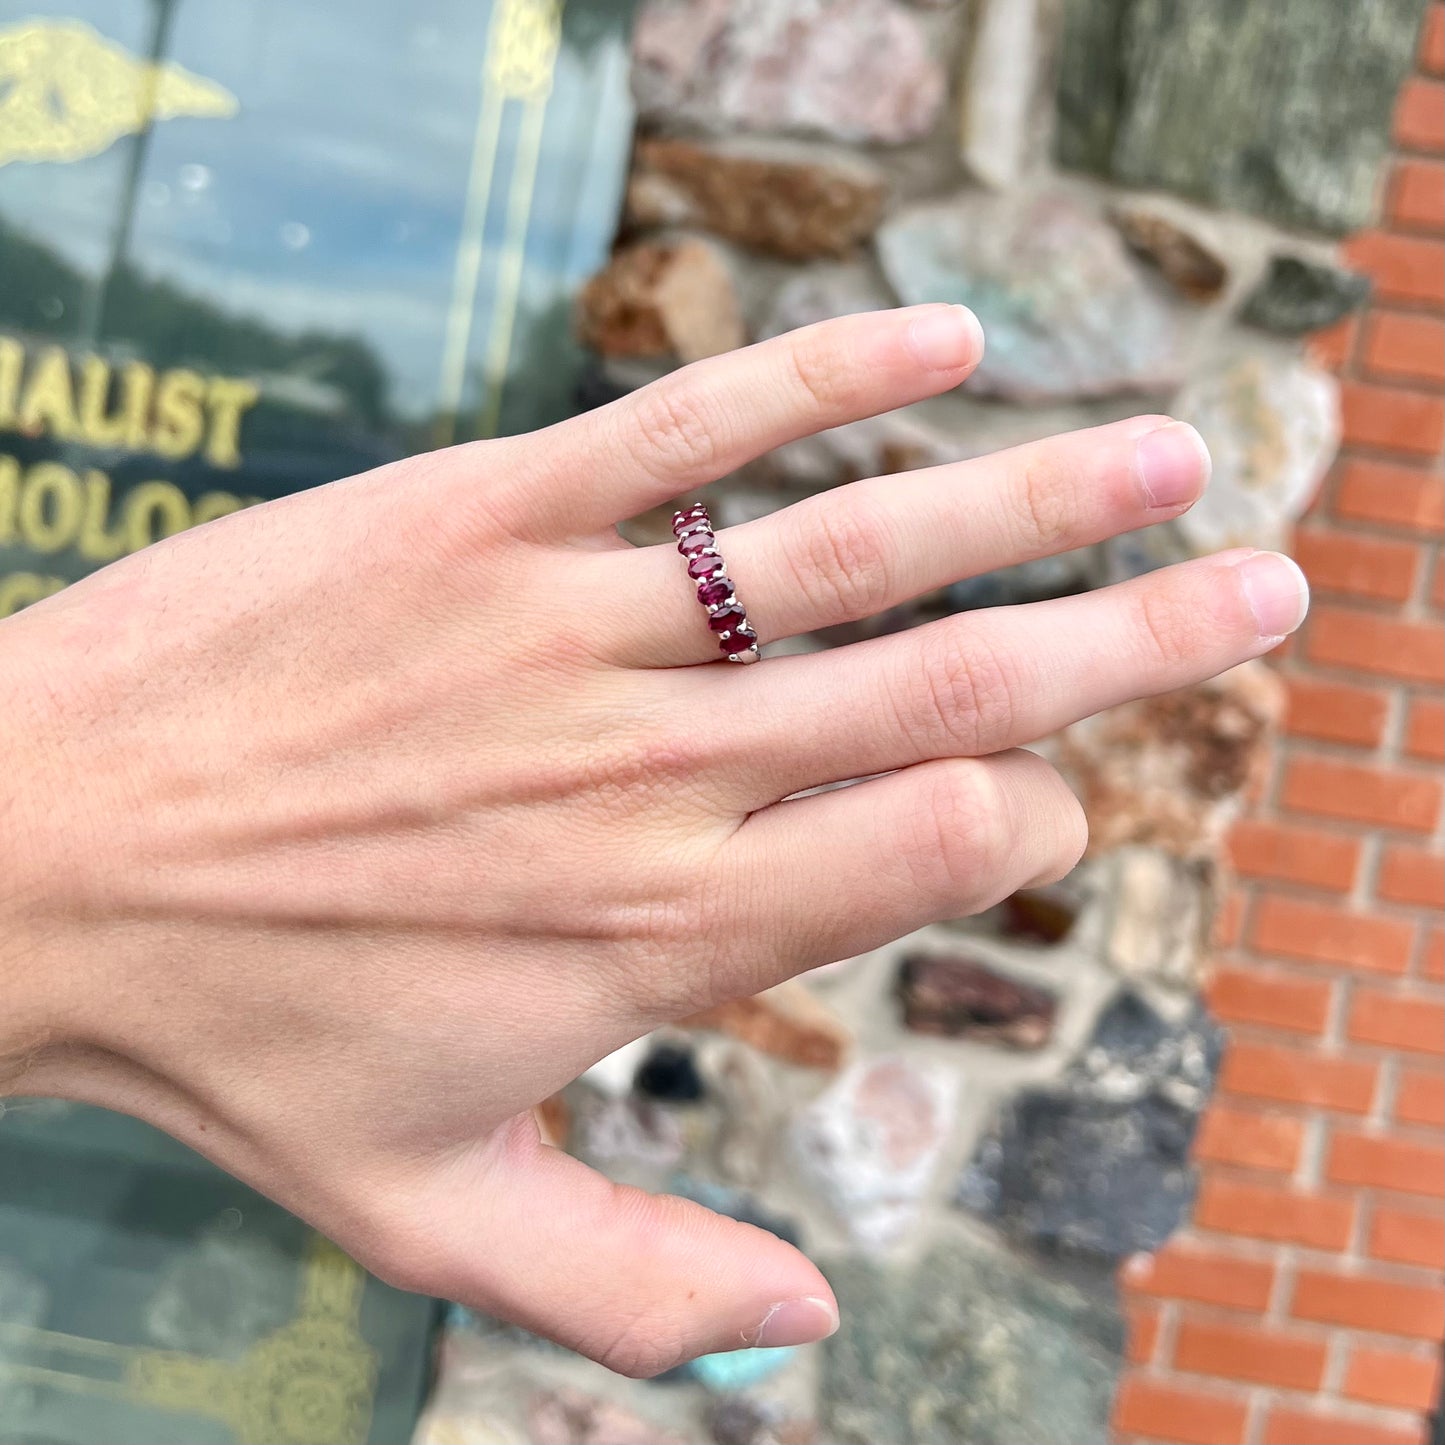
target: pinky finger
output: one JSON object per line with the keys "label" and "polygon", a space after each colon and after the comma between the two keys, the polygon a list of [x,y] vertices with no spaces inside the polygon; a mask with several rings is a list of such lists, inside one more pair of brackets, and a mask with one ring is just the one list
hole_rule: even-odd
{"label": "pinky finger", "polygon": [[739,957],[772,958],[776,976],[717,980],[724,990],[740,993],[767,986],[798,971],[875,948],[926,924],[982,911],[1018,889],[1059,879],[1079,861],[1088,837],[1082,807],[1055,768],[1033,753],[1016,750],[985,757],[928,761],[864,783],[779,803],[753,815],[733,839],[734,865],[761,946],[737,951]]}

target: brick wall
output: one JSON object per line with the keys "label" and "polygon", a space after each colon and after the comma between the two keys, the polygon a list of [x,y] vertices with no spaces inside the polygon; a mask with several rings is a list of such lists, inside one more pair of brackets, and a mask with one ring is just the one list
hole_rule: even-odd
{"label": "brick wall", "polygon": [[1371,308],[1318,340],[1318,353],[1343,379],[1344,449],[1296,543],[1316,596],[1313,616],[1280,663],[1291,697],[1286,732],[1269,783],[1230,841],[1238,885],[1224,912],[1210,1003],[1232,1034],[1218,1093],[1195,1148],[1202,1177],[1192,1225],[1156,1255],[1130,1260],[1120,1277],[1132,1317],[1131,1365],[1115,1402],[1120,1439],[1228,1445],[1386,1445],[1423,1440],[1440,1396],[1441,1341],[1445,1331],[1445,1148],[1445,932],[1441,841],[1445,634],[1441,624],[1445,343],[1445,5],[1430,6],[1417,71],[1401,89],[1382,227],[1352,239],[1345,254],[1375,281]]}

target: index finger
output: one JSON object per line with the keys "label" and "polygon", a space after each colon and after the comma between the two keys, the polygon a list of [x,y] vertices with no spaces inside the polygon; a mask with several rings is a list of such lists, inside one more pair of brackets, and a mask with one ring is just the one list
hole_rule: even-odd
{"label": "index finger", "polygon": [[983,355],[983,333],[975,316],[963,306],[931,304],[839,317],[687,366],[617,401],[524,439],[534,453],[514,509],[532,535],[553,539],[591,534],[728,474],[775,447],[839,425],[886,412],[946,391],[962,382]]}

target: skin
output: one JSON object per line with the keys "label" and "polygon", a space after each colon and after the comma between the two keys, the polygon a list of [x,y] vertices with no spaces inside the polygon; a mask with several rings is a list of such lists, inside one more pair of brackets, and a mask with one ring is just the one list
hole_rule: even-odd
{"label": "skin", "polygon": [[[685,1202],[618,1187],[539,1140],[530,1108],[620,1044],[662,1023],[1066,874],[1086,844],[1081,808],[1056,772],[1023,746],[1099,708],[1197,681],[1266,651],[1302,621],[1307,596],[1297,568],[1271,553],[1225,553],[1077,598],[956,616],[902,634],[747,668],[721,662],[674,549],[628,547],[614,523],[714,480],[776,444],[953,388],[977,363],[983,339],[967,311],[938,306],[846,317],[687,368],[628,398],[543,432],[422,456],[220,520],[133,556],[0,625],[0,987],[0,1057],[8,1089],[96,1102],[150,1120],[301,1215],[385,1279],[507,1317],[631,1375],[653,1374],[704,1351],[819,1339],[837,1325],[830,1288],[806,1257],[773,1236]],[[723,556],[764,642],[869,614],[952,580],[1180,515],[1206,484],[1208,459],[1192,430],[1147,416],[949,466],[847,486],[721,535]],[[798,799],[797,792],[856,776],[870,780]]]}

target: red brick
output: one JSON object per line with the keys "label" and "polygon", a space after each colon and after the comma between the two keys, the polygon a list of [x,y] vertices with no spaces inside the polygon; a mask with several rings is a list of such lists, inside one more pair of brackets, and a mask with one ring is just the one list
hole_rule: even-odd
{"label": "red brick", "polygon": [[1292,757],[1286,768],[1281,795],[1285,807],[1300,812],[1378,826],[1432,832],[1439,816],[1442,790],[1441,779],[1426,773],[1405,772],[1309,756]]}
{"label": "red brick", "polygon": [[1349,1036],[1353,1041],[1377,1044],[1393,1050],[1406,1050],[1434,1054],[1445,1054],[1445,1005],[1435,999],[1392,993],[1372,988],[1359,988],[1353,998],[1349,1021]]}
{"label": "red brick", "polygon": [[1203,1391],[1158,1383],[1135,1374],[1123,1380],[1114,1400],[1114,1426],[1117,1431],[1185,1445],[1237,1445],[1243,1441],[1248,1408],[1244,1397]]}
{"label": "red brick", "polygon": [[1215,1102],[1205,1113],[1193,1145],[1193,1155],[1198,1160],[1290,1174],[1297,1166],[1303,1141],[1304,1125],[1299,1119],[1267,1112],[1231,1107]]}
{"label": "red brick", "polygon": [[1326,1164],[1326,1176],[1330,1181],[1435,1197],[1445,1197],[1445,1146],[1354,1132],[1338,1131],[1331,1137]]}
{"label": "red brick", "polygon": [[1422,549],[1414,543],[1370,538],[1347,532],[1302,527],[1296,534],[1293,555],[1306,574],[1315,593],[1357,596],[1380,601],[1404,602],[1411,596],[1422,557]]}
{"label": "red brick", "polygon": [[1235,825],[1228,839],[1229,857],[1236,871],[1245,876],[1289,882],[1339,892],[1347,892],[1352,888],[1358,868],[1361,846],[1359,839],[1316,828],[1280,825],[1246,818]]}
{"label": "red brick", "polygon": [[1432,761],[1445,761],[1445,705],[1434,699],[1417,699],[1412,702],[1407,719],[1404,748],[1408,755]]}
{"label": "red brick", "polygon": [[1250,1325],[1212,1321],[1184,1320],[1180,1325],[1176,1340],[1174,1360],[1176,1368],[1246,1382],[1313,1391],[1320,1387],[1326,1360],[1326,1347],[1323,1339]]}
{"label": "red brick", "polygon": [[1428,1356],[1370,1346],[1356,1345],[1350,1355],[1343,1388],[1344,1395],[1361,1401],[1406,1409],[1428,1410],[1437,1401],[1440,1378],[1440,1358],[1433,1350]]}
{"label": "red brick", "polygon": [[1421,961],[1421,974],[1426,979],[1439,982],[1445,980],[1445,931],[1437,929],[1427,933]]}
{"label": "red brick", "polygon": [[1395,110],[1393,132],[1396,143],[1405,148],[1435,152],[1445,149],[1445,85],[1422,78],[1406,79],[1400,91]]}
{"label": "red brick", "polygon": [[1141,1365],[1150,1363],[1154,1357],[1158,1343],[1161,1323],[1161,1310],[1156,1306],[1136,1301],[1124,1308],[1127,1327],[1127,1339],[1126,1356],[1131,1363]]}
{"label": "red brick", "polygon": [[1276,1045],[1266,1045],[1235,1040],[1226,1051],[1220,1075],[1220,1087],[1228,1093],[1282,1103],[1320,1107],[1360,1114],[1369,1112],[1378,1082],[1378,1065],[1372,1060],[1340,1058],[1309,1050]]}
{"label": "red brick", "polygon": [[1445,1291],[1437,1285],[1405,1283],[1390,1277],[1301,1268],[1296,1279],[1290,1311],[1294,1318],[1428,1340],[1439,1340],[1445,1332]]}
{"label": "red brick", "polygon": [[1220,949],[1229,949],[1236,946],[1241,936],[1246,898],[1242,890],[1236,887],[1228,889],[1221,901],[1210,929],[1210,941],[1213,948]]}
{"label": "red brick", "polygon": [[1381,863],[1376,889],[1378,897],[1391,901],[1439,910],[1445,909],[1445,857],[1425,849],[1396,845],[1387,849]]}
{"label": "red brick", "polygon": [[1268,1306],[1276,1272],[1273,1261],[1248,1258],[1192,1244],[1169,1242],[1152,1255],[1136,1255],[1126,1261],[1120,1273],[1121,1289],[1127,1294],[1139,1294],[1158,1298],[1187,1300],[1260,1314]]}
{"label": "red brick", "polygon": [[1253,921],[1252,944],[1263,952],[1366,971],[1403,975],[1414,947],[1414,926],[1406,920],[1368,916],[1327,905],[1266,893],[1258,900]]}
{"label": "red brick", "polygon": [[1391,221],[1395,226],[1414,227],[1437,232],[1445,225],[1445,166],[1433,161],[1402,158],[1396,162],[1390,187],[1388,209]]}
{"label": "red brick", "polygon": [[1334,502],[1335,513],[1339,517],[1437,535],[1445,530],[1445,484],[1438,475],[1410,466],[1353,458],[1343,463]]}
{"label": "red brick", "polygon": [[1429,74],[1438,76],[1445,72],[1445,6],[1438,3],[1430,5],[1421,32],[1418,59],[1419,68]]}
{"label": "red brick", "polygon": [[1211,1011],[1224,1023],[1259,1025],[1307,1035],[1321,1035],[1327,1022],[1333,986],[1329,982],[1266,970],[1256,965],[1218,967],[1209,983],[1207,992]]}
{"label": "red brick", "polygon": [[1394,1115],[1400,1122],[1438,1128],[1445,1127],[1445,1073],[1436,1070],[1410,1068],[1401,1070],[1396,1089]]}
{"label": "red brick", "polygon": [[1376,312],[1366,322],[1364,356],[1368,370],[1386,379],[1417,380],[1434,384],[1445,379],[1445,323],[1431,316],[1391,312]]}
{"label": "red brick", "polygon": [[1445,630],[1437,623],[1408,622],[1371,613],[1336,607],[1318,606],[1312,611],[1306,655],[1315,663],[1356,669],[1406,680],[1438,685],[1445,677]]}
{"label": "red brick", "polygon": [[[1337,322],[1310,335],[1306,343],[1309,356],[1318,365],[1332,372],[1339,372],[1352,355],[1359,332],[1359,321],[1355,315],[1348,315]],[[1407,194],[1402,191],[1402,202],[1418,205],[1418,200],[1413,191]]]}
{"label": "red brick", "polygon": [[1445,298],[1445,280],[1441,277],[1445,266],[1445,247],[1436,239],[1386,233],[1378,230],[1360,233],[1345,244],[1344,253],[1350,263],[1373,277],[1375,301],[1436,304]]}
{"label": "red brick", "polygon": [[1309,1194],[1211,1173],[1202,1178],[1193,1219],[1198,1227],[1252,1238],[1337,1252],[1347,1248],[1354,1224],[1355,1206],[1352,1197]]}
{"label": "red brick", "polygon": [[1371,1256],[1381,1260],[1427,1268],[1438,1272],[1445,1269],[1445,1218],[1437,1211],[1425,1212],[1376,1203],[1371,1220],[1367,1247]]}
{"label": "red brick", "polygon": [[1378,690],[1342,684],[1316,682],[1290,676],[1287,680],[1287,707],[1284,730],[1291,735],[1372,748],[1378,746],[1383,737],[1389,709],[1388,694]]}
{"label": "red brick", "polygon": [[1405,1430],[1383,1425],[1375,1418],[1305,1410],[1282,1405],[1273,1405],[1266,1421],[1263,1445],[1421,1445],[1424,1437],[1423,1427]]}
{"label": "red brick", "polygon": [[1418,391],[1346,380],[1341,387],[1342,436],[1346,444],[1431,457],[1439,453],[1445,436],[1445,404],[1439,397]]}

